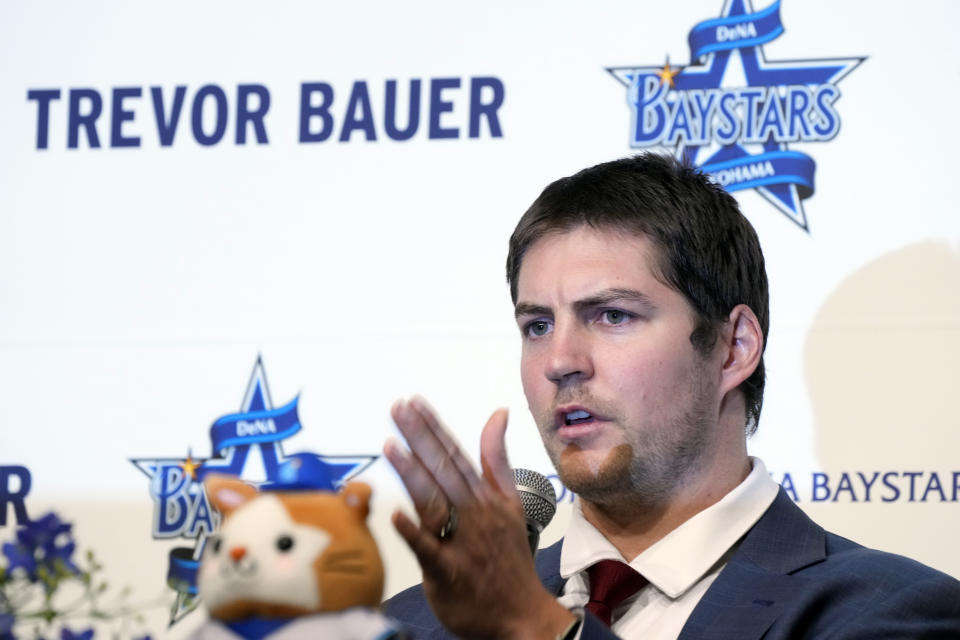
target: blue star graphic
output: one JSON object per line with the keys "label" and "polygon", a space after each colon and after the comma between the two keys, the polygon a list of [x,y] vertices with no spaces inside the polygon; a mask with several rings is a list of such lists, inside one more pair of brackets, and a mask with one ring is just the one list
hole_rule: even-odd
{"label": "blue star graphic", "polygon": [[[207,472],[224,473],[246,478],[249,474],[245,473],[251,461],[250,454],[258,448],[265,478],[259,482],[277,483],[283,463],[288,457],[284,455],[281,438],[250,444],[238,444],[234,446],[220,448],[225,455],[221,458],[208,458],[198,472],[198,480],[202,481]],[[329,481],[326,486],[316,485],[317,489],[335,490],[351,477],[357,474],[375,461],[378,456],[325,456],[309,453],[298,453],[296,458],[311,457],[314,465],[323,468]],[[236,416],[251,416],[270,413],[273,408],[261,360],[258,356],[240,411]],[[287,431],[287,437],[300,430],[299,419]],[[224,416],[217,423],[233,416]],[[287,406],[295,405],[295,401]]]}
{"label": "blue star graphic", "polygon": [[[678,93],[691,91],[703,95],[704,90],[732,88],[724,79],[738,70],[731,63],[738,60],[748,107],[774,121],[794,107],[784,88],[768,93],[768,87],[806,87],[834,85],[864,61],[865,57],[779,61],[767,61],[762,46],[784,33],[779,16],[780,0],[755,13],[749,0],[727,0],[719,17],[697,24],[690,32],[691,60],[689,65],[677,68],[654,66],[611,67],[606,69],[632,93],[640,82],[657,76],[667,92],[666,103],[673,109],[677,108]],[[777,175],[763,175],[726,187],[731,191],[753,188],[803,229],[809,230],[802,200],[812,195],[815,163],[805,154],[788,149],[787,143],[770,134],[766,139],[744,142],[742,134],[738,140],[712,140],[713,144],[696,143],[677,136],[675,153],[709,173],[743,165],[753,159],[777,163]],[[825,133],[815,141],[832,140],[839,128],[839,116],[835,124],[828,121],[835,115],[827,111],[822,127]],[[814,108],[804,103],[803,91],[795,91],[800,98],[799,107]],[[740,126],[748,127],[754,124],[745,116]],[[840,95],[835,91],[830,103]],[[636,148],[649,145],[632,143]],[[714,113],[711,124],[719,117]],[[780,104],[766,104],[775,100]]]}
{"label": "blue star graphic", "polygon": [[[172,608],[170,624],[175,623],[197,606],[195,572],[213,521],[203,496],[202,479],[210,472],[237,476],[266,489],[285,490],[308,489],[333,491],[368,467],[377,459],[377,455],[343,455],[327,456],[306,452],[284,455],[282,441],[301,430],[297,408],[298,397],[283,407],[274,409],[261,358],[257,358],[239,413],[222,416],[211,427],[212,457],[195,459],[189,452],[186,458],[138,458],[130,461],[151,479],[151,494],[158,502],[175,496],[184,506],[170,508],[178,519],[172,531],[161,532],[154,521],[154,538],[184,537],[195,541],[192,549],[181,548],[172,550],[169,582],[179,584],[177,598]],[[186,516],[188,510],[196,520],[191,523]]]}

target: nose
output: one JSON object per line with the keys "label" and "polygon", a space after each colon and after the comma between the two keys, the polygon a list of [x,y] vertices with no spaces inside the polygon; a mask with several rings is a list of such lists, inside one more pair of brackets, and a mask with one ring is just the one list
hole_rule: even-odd
{"label": "nose", "polygon": [[246,554],[246,547],[232,547],[229,552],[230,557],[232,558],[234,562],[239,562]]}
{"label": "nose", "polygon": [[545,375],[548,379],[559,387],[571,386],[582,382],[593,376],[593,368],[588,337],[576,324],[567,324],[562,327],[558,321],[551,335],[548,356],[545,363]]}

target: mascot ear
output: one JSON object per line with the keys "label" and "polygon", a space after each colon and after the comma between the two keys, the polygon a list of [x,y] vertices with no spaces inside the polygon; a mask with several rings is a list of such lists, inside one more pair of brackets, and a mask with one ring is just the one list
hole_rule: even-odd
{"label": "mascot ear", "polygon": [[348,483],[344,486],[340,494],[342,499],[350,510],[360,522],[365,522],[369,512],[369,503],[372,491],[370,486],[365,483],[356,481]]}
{"label": "mascot ear", "polygon": [[227,516],[233,511],[258,495],[257,489],[237,478],[232,476],[217,474],[209,474],[204,479],[203,483],[209,500],[220,513]]}

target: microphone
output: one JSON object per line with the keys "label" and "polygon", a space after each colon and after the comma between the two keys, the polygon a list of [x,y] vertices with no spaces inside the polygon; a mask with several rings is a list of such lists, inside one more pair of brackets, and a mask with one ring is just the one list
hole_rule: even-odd
{"label": "microphone", "polygon": [[527,535],[531,553],[535,555],[539,544],[540,533],[550,522],[556,511],[556,496],[552,483],[540,473],[526,469],[518,468],[513,470],[517,493],[520,498],[526,518]]}

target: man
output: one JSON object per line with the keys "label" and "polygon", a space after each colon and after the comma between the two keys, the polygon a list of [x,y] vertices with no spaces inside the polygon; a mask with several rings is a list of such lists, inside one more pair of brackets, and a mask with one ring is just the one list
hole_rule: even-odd
{"label": "man", "polygon": [[731,197],[702,174],[667,157],[650,154],[603,164],[550,184],[525,214],[511,238],[506,270],[522,340],[521,375],[528,403],[561,480],[579,496],[565,540],[531,558],[504,444],[506,412],[494,412],[481,437],[482,475],[478,475],[422,399],[395,404],[392,414],[410,449],[390,440],[384,450],[410,493],[421,524],[398,512],[393,523],[415,553],[423,569],[424,583],[387,601],[387,613],[407,622],[417,637],[520,638],[795,638],[960,637],[960,582],[907,559],[862,548],[815,525],[775,485],[759,460],[748,458],[745,438],[757,428],[764,383],[763,353],[768,323],[768,291],[763,259],[756,234]]}

